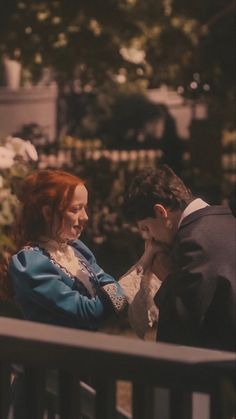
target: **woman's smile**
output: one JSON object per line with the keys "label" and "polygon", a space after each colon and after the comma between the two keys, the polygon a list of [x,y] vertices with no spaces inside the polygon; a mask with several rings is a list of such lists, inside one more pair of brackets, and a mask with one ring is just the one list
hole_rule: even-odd
{"label": "woman's smile", "polygon": [[[65,240],[73,240],[79,237],[83,230],[86,223],[88,219],[88,216],[86,211],[88,199],[88,194],[87,190],[84,185],[78,185],[75,189],[71,202],[64,214],[62,222],[62,225],[60,229],[60,239]],[[56,230],[59,228],[56,226]]]}

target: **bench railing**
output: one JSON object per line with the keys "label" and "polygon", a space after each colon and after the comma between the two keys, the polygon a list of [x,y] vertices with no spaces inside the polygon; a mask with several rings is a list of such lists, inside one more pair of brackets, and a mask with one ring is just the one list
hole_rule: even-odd
{"label": "bench railing", "polygon": [[[233,417],[235,359],[235,353],[209,350],[151,342],[145,342],[129,338],[51,326],[19,320],[0,318],[0,419],[7,419],[10,402],[12,385],[12,372],[17,365],[24,366],[24,374],[20,374],[27,401],[25,419],[43,419],[47,418],[74,419],[93,417],[97,419],[117,419],[125,416],[116,410],[116,394],[115,385],[117,380],[127,380],[132,382],[133,388],[132,419],[153,419],[158,417],[158,406],[155,400],[155,388],[169,389],[169,419],[192,419],[191,392],[206,393],[210,395],[210,419],[228,419]],[[54,380],[57,384],[57,388],[50,392],[48,382],[50,374],[54,374]],[[86,406],[86,402],[93,409],[92,417]]]}

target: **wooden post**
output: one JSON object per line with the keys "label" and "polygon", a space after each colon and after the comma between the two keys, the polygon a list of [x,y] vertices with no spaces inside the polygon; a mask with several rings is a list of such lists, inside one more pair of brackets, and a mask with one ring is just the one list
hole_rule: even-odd
{"label": "wooden post", "polygon": [[1,363],[0,366],[0,419],[6,419],[8,416],[8,414],[10,406],[11,384],[11,373],[10,366],[9,364]]}
{"label": "wooden post", "polygon": [[153,387],[150,386],[143,382],[134,382],[133,385],[133,419],[151,419],[153,418],[154,398],[154,391]]}
{"label": "wooden post", "polygon": [[175,389],[170,391],[170,419],[191,419],[192,417],[192,394],[190,393],[185,392],[182,390]]}
{"label": "wooden post", "polygon": [[116,385],[115,381],[111,380],[105,380],[97,378],[95,382],[96,393],[95,404],[95,419],[115,419],[117,414],[116,411]]}
{"label": "wooden post", "polygon": [[59,383],[60,417],[62,419],[78,419],[80,416],[81,410],[80,395],[80,391],[79,378],[70,374],[66,372],[60,372],[59,379]]}
{"label": "wooden post", "polygon": [[25,400],[26,404],[25,403],[26,412],[25,419],[44,419],[44,412],[46,408],[46,384],[45,373],[44,369],[40,369],[28,367],[25,369],[24,376],[22,382],[24,385],[25,396]]}

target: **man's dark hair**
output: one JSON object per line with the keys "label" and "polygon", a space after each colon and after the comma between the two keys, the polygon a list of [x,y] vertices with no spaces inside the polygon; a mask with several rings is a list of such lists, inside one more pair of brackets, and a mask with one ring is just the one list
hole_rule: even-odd
{"label": "man's dark hair", "polygon": [[145,169],[133,179],[124,201],[124,211],[126,216],[129,221],[138,221],[150,217],[155,217],[154,207],[156,204],[160,204],[172,210],[184,209],[193,199],[193,196],[190,190],[185,186],[183,182],[173,171],[168,165],[161,165],[157,169],[149,168]]}

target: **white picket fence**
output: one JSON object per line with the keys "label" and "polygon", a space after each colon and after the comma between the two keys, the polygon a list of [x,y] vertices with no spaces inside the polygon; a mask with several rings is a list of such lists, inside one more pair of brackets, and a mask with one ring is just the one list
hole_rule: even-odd
{"label": "white picket fence", "polygon": [[70,149],[64,149],[60,150],[55,154],[51,154],[39,153],[39,168],[43,169],[46,168],[55,168],[72,167],[76,164],[82,162],[86,160],[97,161],[102,158],[105,158],[111,161],[115,164],[125,163],[140,168],[140,167],[154,164],[157,161],[161,159],[163,153],[160,149],[152,150],[117,150],[97,149],[93,150],[93,149],[84,150],[72,148]]}

